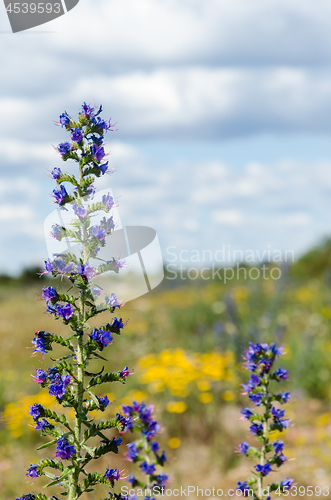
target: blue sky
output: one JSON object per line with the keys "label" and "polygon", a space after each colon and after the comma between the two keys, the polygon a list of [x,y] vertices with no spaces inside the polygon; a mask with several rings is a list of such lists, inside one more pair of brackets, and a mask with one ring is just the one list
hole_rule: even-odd
{"label": "blue sky", "polygon": [[118,122],[119,132],[107,134],[110,164],[117,172],[100,180],[99,187],[111,187],[117,197],[122,223],[150,225],[156,229],[165,255],[167,247],[216,251],[225,244],[235,249],[262,251],[269,246],[280,250],[293,249],[297,256],[331,232],[330,210],[331,180],[331,3],[321,0],[317,4],[307,0],[203,0],[80,0],[78,6],[64,16],[41,27],[12,35],[3,5],[0,5],[1,68],[0,81],[0,185],[1,271],[17,272],[25,266],[41,262],[46,253],[43,230],[43,220],[54,208],[50,194],[54,186],[47,172],[62,163],[52,147],[65,138],[65,132],[53,124],[64,109],[75,116],[82,101],[103,103],[105,115]]}

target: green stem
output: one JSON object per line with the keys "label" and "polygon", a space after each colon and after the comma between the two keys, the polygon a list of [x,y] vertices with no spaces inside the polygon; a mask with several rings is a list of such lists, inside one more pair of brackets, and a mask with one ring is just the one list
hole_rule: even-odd
{"label": "green stem", "polygon": [[[264,394],[266,401],[265,408],[265,412],[263,418],[263,443],[260,452],[260,465],[265,465],[266,461],[266,448],[268,444],[269,440],[268,433],[269,433],[269,429],[268,414],[270,410],[269,397],[268,387],[269,383],[268,376],[266,373],[264,376],[265,389]],[[263,477],[261,473],[258,479],[258,496],[259,500],[263,500]]]}

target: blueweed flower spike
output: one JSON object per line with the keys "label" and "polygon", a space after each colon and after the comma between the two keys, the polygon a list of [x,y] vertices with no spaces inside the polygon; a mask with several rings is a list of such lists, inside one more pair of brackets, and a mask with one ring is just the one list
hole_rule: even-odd
{"label": "blueweed flower spike", "polygon": [[[42,360],[57,344],[66,350],[62,357],[56,358],[54,366],[35,369],[33,380],[47,391],[59,405],[73,409],[74,415],[73,421],[64,413],[59,413],[36,403],[31,405],[29,413],[33,421],[33,426],[48,441],[39,448],[54,447],[51,458],[42,458],[38,463],[28,465],[26,475],[35,482],[46,476],[51,481],[45,486],[56,486],[61,490],[60,495],[72,500],[76,500],[84,494],[93,491],[98,484],[113,489],[123,477],[118,469],[108,468],[104,471],[91,472],[93,463],[105,454],[118,452],[122,442],[120,434],[132,429],[141,433],[141,439],[128,446],[128,459],[139,462],[141,473],[149,479],[148,484],[164,485],[168,477],[157,472],[157,467],[163,466],[166,460],[164,452],[159,453],[159,446],[154,438],[160,427],[154,418],[153,407],[135,403],[110,418],[98,420],[90,415],[91,410],[104,412],[111,404],[106,393],[93,392],[100,386],[107,383],[125,383],[127,378],[132,372],[126,367],[117,366],[114,372],[89,373],[88,364],[95,359],[108,360],[99,353],[112,345],[115,337],[120,335],[125,325],[120,314],[122,305],[114,293],[104,297],[101,291],[92,281],[94,277],[110,271],[118,273],[123,264],[115,258],[94,268],[90,263],[106,243],[106,237],[115,229],[112,216],[107,216],[114,205],[114,199],[108,194],[103,196],[100,202],[93,202],[95,179],[105,174],[109,164],[105,161],[104,132],[114,130],[110,120],[104,120],[99,116],[103,108],[84,103],[76,121],[67,112],[61,113],[58,124],[69,133],[69,140],[59,144],[56,149],[64,161],[73,160],[78,166],[78,175],[67,174],[56,166],[50,175],[57,185],[53,192],[54,200],[61,210],[66,210],[66,205],[71,205],[74,219],[65,227],[54,224],[50,236],[60,241],[64,238],[80,247],[80,254],[56,254],[53,260],[47,259],[42,274],[61,277],[68,286],[67,293],[62,293],[52,286],[43,287],[42,294],[46,310],[55,320],[60,321],[72,331],[67,337],[40,330],[35,333],[32,342],[33,355],[41,355]],[[107,315],[106,322],[92,330],[88,321],[102,313]],[[27,493],[16,500],[50,500],[45,494]],[[110,498],[127,499],[127,496],[110,492]],[[94,216],[106,214],[98,225]],[[100,296],[101,304],[96,307],[94,298]],[[117,309],[117,317],[112,316]],[[59,500],[53,495],[52,500]]]}
{"label": "blueweed flower spike", "polygon": [[272,381],[278,382],[287,380],[289,371],[278,367],[274,372],[273,367],[277,357],[282,355],[283,348],[272,344],[250,343],[248,348],[244,355],[244,366],[251,374],[247,383],[242,385],[244,393],[257,408],[253,409],[246,407],[241,410],[241,418],[250,421],[249,432],[261,442],[260,447],[255,447],[244,441],[238,445],[238,452],[258,461],[254,468],[253,476],[242,482],[237,482],[237,488],[243,496],[256,500],[272,500],[270,495],[273,491],[278,497],[289,490],[293,483],[293,479],[287,478],[280,482],[276,482],[266,485],[264,481],[267,476],[271,477],[273,471],[283,465],[288,460],[283,453],[284,441],[272,440],[273,431],[283,432],[289,425],[289,419],[285,418],[285,410],[277,407],[277,403],[282,405],[290,401],[290,393],[278,392],[270,392],[270,385]]}

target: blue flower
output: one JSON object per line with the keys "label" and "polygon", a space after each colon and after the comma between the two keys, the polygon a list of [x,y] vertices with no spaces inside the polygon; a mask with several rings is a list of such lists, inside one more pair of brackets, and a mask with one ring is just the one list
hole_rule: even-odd
{"label": "blue flower", "polygon": [[279,419],[284,416],[286,410],[276,409],[273,405],[271,409],[271,414],[274,419]]}
{"label": "blue flower", "polygon": [[130,373],[127,366],[124,369],[118,372],[121,377],[125,379],[126,379],[127,376],[131,374]]}
{"label": "blue flower", "polygon": [[292,478],[287,478],[282,481],[281,481],[280,485],[285,488],[288,489],[290,489],[294,481],[294,479]]}
{"label": "blue flower", "polygon": [[30,408],[29,413],[35,421],[36,420],[40,417],[40,415],[43,410],[43,409],[42,405],[35,403]]}
{"label": "blue flower", "polygon": [[109,193],[107,195],[103,195],[102,198],[102,203],[108,207],[110,209],[112,208],[114,204],[114,200],[112,196],[111,197]]}
{"label": "blue flower", "polygon": [[120,308],[121,307],[119,303],[115,293],[111,293],[110,298],[107,295],[105,298],[105,302],[110,306],[116,308],[116,307]]}
{"label": "blue flower", "polygon": [[95,237],[101,244],[104,244],[105,242],[106,232],[102,227],[96,226],[92,226],[91,231],[91,235]]}
{"label": "blue flower", "polygon": [[86,215],[88,214],[88,210],[85,207],[81,206],[77,206],[77,204],[74,204],[73,206],[73,210],[75,214],[76,215],[81,219],[85,219]]}
{"label": "blue flower", "polygon": [[57,292],[53,287],[49,286],[42,289],[42,297],[46,300],[53,299],[57,297],[58,296]]}
{"label": "blue flower", "polygon": [[284,442],[282,441],[276,441],[271,445],[275,448],[274,449],[275,454],[277,454],[282,453],[284,446]]}
{"label": "blue flower", "polygon": [[156,476],[156,478],[157,484],[162,488],[166,487],[166,483],[169,477],[169,476],[162,473],[161,473]]}
{"label": "blue flower", "polygon": [[33,353],[37,354],[38,352],[43,354],[43,355],[48,352],[46,351],[52,350],[51,343],[51,334],[43,331],[37,331],[36,333],[36,337],[30,342],[34,344],[35,350],[34,348]]}
{"label": "blue flower", "polygon": [[111,469],[107,468],[105,473],[104,476],[106,478],[111,482],[113,483],[115,479],[117,482],[120,478],[120,471],[117,469]]}
{"label": "blue flower", "polygon": [[106,396],[108,395],[106,395],[102,397],[98,397],[98,400],[101,405],[105,408],[109,405],[110,402],[108,397]]}
{"label": "blue flower", "polygon": [[291,394],[290,396],[290,392],[283,393],[285,392],[283,391],[281,391],[278,395],[278,396],[281,400],[282,403],[286,403],[290,400]]}
{"label": "blue flower", "polygon": [[53,225],[52,226],[52,230],[50,233],[51,237],[58,240],[58,241],[62,241],[61,240],[63,236],[63,228],[57,224]]}
{"label": "blue flower", "polygon": [[68,389],[66,389],[70,382],[70,377],[69,375],[65,375],[61,376],[58,374],[53,377],[53,380],[51,385],[50,383],[49,390],[49,394],[56,397],[59,400],[61,400],[65,394],[67,390]]}
{"label": "blue flower", "polygon": [[108,160],[107,162],[101,165],[98,165],[97,167],[101,172],[103,176],[107,171],[108,169]]}
{"label": "blue flower", "polygon": [[156,469],[155,465],[153,464],[147,464],[147,462],[145,461],[140,465],[141,471],[149,475],[153,475]]}
{"label": "blue flower", "polygon": [[94,195],[96,191],[94,186],[92,185],[91,185],[86,189],[88,190],[86,190],[91,200],[92,198],[93,200]]}
{"label": "blue flower", "polygon": [[58,457],[63,460],[69,459],[72,456],[76,455],[76,450],[74,446],[69,444],[68,440],[65,438],[60,438],[57,442],[57,446],[55,456]]}
{"label": "blue flower", "polygon": [[77,127],[73,128],[75,129],[71,129],[71,139],[75,142],[79,143],[83,140],[84,136],[83,132]]}
{"label": "blue flower", "polygon": [[17,500],[35,500],[35,498],[36,498],[34,494],[25,494],[27,495],[21,495],[23,496],[15,499]]}
{"label": "blue flower", "polygon": [[96,341],[99,345],[99,347],[103,348],[107,346],[113,339],[113,338],[110,331],[104,331],[102,330],[94,329],[92,333],[88,336],[93,340]]}
{"label": "blue flower", "polygon": [[248,496],[250,491],[247,481],[242,482],[238,481],[240,482],[237,482],[237,490],[240,490],[243,494],[244,496]]}
{"label": "blue flower", "polygon": [[263,394],[257,393],[251,393],[253,394],[249,394],[249,399],[257,406],[258,406],[262,404],[262,398]]}
{"label": "blue flower", "polygon": [[56,167],[54,167],[53,172],[52,170],[51,174],[54,180],[55,179],[59,179],[61,177],[62,173],[60,168]]}
{"label": "blue flower", "polygon": [[129,461],[134,461],[137,457],[139,455],[139,451],[135,443],[136,442],[134,442],[127,444],[127,448],[128,450],[126,455]]}
{"label": "blue flower", "polygon": [[240,453],[245,454],[246,454],[248,450],[250,447],[250,446],[247,442],[243,442],[239,444],[238,448]]}
{"label": "blue flower", "polygon": [[104,218],[100,221],[100,226],[109,234],[115,227],[115,225],[113,221],[113,217],[111,216],[110,218],[106,219],[106,217],[102,217]]}
{"label": "blue flower", "polygon": [[117,317],[115,317],[113,322],[112,327],[117,329],[119,330],[124,328],[124,325],[122,319],[121,317],[118,321]]}
{"label": "blue flower", "polygon": [[35,429],[41,431],[52,430],[55,428],[54,425],[49,422],[44,418],[42,420],[38,420]]}
{"label": "blue flower", "polygon": [[34,478],[39,477],[38,468],[39,467],[35,464],[31,464],[27,471],[26,475],[32,478]]}
{"label": "blue flower", "polygon": [[62,306],[58,304],[56,306],[56,314],[60,317],[61,317],[66,321],[68,321],[73,315],[73,310],[70,304],[71,303],[66,303],[66,304]]}
{"label": "blue flower", "polygon": [[[85,115],[86,116],[93,117],[94,115],[95,108],[93,107],[92,107],[84,102],[83,106],[82,104],[82,109],[81,114]],[[102,111],[102,107],[100,105],[101,111],[98,112],[98,113]]]}
{"label": "blue flower", "polygon": [[96,161],[97,162],[99,163],[104,157],[105,156],[105,152],[103,146],[98,146],[98,147],[94,144],[92,144],[90,148],[91,153],[94,157]]}
{"label": "blue flower", "polygon": [[289,371],[281,368],[278,368],[275,372],[274,374],[277,378],[279,380],[286,380],[289,373]]}
{"label": "blue flower", "polygon": [[47,378],[47,373],[42,369],[36,369],[36,376],[35,374],[34,379],[38,384],[42,384],[46,382]]}
{"label": "blue flower", "polygon": [[63,142],[65,143],[60,143],[57,148],[58,152],[60,153],[62,157],[64,157],[72,151],[72,145],[68,142]]}
{"label": "blue flower", "polygon": [[244,418],[248,420],[254,413],[250,408],[243,408],[240,412],[244,417]]}
{"label": "blue flower", "polygon": [[259,464],[254,466],[255,470],[261,474],[263,476],[264,476],[268,475],[271,471],[272,470],[270,465],[271,464],[267,463],[263,465]]}
{"label": "blue flower", "polygon": [[250,432],[258,436],[262,435],[263,431],[263,425],[261,424],[257,424],[255,423],[250,426]]}
{"label": "blue flower", "polygon": [[53,195],[55,199],[55,203],[62,205],[65,203],[68,198],[68,193],[62,183],[60,187],[61,188],[55,189],[53,191]]}
{"label": "blue flower", "polygon": [[155,442],[151,443],[151,451],[156,454],[159,450],[160,446],[159,443]]}
{"label": "blue flower", "polygon": [[66,127],[70,123],[71,119],[67,112],[65,112],[61,114],[59,118],[59,123],[60,123],[62,127]]}

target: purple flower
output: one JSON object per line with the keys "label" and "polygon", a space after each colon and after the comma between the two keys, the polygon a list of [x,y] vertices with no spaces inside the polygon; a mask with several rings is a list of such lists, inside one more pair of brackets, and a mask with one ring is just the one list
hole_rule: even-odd
{"label": "purple flower", "polygon": [[53,377],[53,380],[51,385],[50,383],[49,390],[49,394],[56,397],[60,401],[66,393],[66,389],[70,382],[70,376],[68,375],[61,376],[58,374]]}
{"label": "purple flower", "polygon": [[282,403],[286,403],[290,400],[291,394],[290,396],[290,392],[283,393],[285,392],[283,391],[281,391],[278,396],[281,400]]}
{"label": "purple flower", "polygon": [[57,442],[57,446],[55,456],[60,458],[60,459],[64,460],[68,459],[76,454],[76,450],[74,446],[69,444],[68,440],[65,438],[60,438]]}
{"label": "purple flower", "polygon": [[30,342],[34,344],[35,349],[33,351],[33,355],[39,353],[39,352],[44,355],[48,350],[52,350],[51,343],[51,334],[43,331],[37,331],[36,333],[36,337]]}
{"label": "purple flower", "polygon": [[70,304],[71,303],[66,303],[66,304],[62,306],[58,304],[56,306],[56,314],[60,317],[61,317],[66,321],[68,321],[73,315],[73,310]]}
{"label": "purple flower", "polygon": [[277,378],[279,380],[286,380],[289,373],[289,371],[281,368],[278,368],[275,372],[274,374]]}
{"label": "purple flower", "polygon": [[254,416],[254,412],[249,408],[243,408],[240,412],[243,416],[244,418],[248,420],[253,414]]}
{"label": "purple flower", "polygon": [[279,484],[283,487],[287,489],[290,489],[294,481],[294,479],[292,478],[287,478],[285,479]]}
{"label": "purple flower", "polygon": [[126,379],[129,374],[130,376],[130,373],[127,366],[124,369],[118,372],[121,377],[125,379]]}
{"label": "purple flower", "polygon": [[108,169],[108,160],[107,162],[101,165],[98,165],[97,167],[101,172],[103,176],[107,171]]}
{"label": "purple flower", "polygon": [[277,458],[279,461],[280,465],[282,465],[286,460],[287,462],[287,457],[282,453],[278,455]]}
{"label": "purple flower", "polygon": [[115,227],[115,225],[113,221],[113,217],[111,215],[111,217],[107,219],[104,216],[103,218],[100,222],[100,226],[108,233],[110,233]]}
{"label": "purple flower", "polygon": [[272,406],[271,410],[271,414],[272,416],[275,420],[279,419],[283,417],[285,413],[285,410],[277,409],[273,406]]}
{"label": "purple flower", "polygon": [[47,308],[46,306],[46,311],[51,314],[56,314],[56,306],[52,304],[53,303],[49,300],[46,301]]}
{"label": "purple flower", "polygon": [[281,355],[283,351],[283,347],[281,346],[277,348],[276,344],[274,343],[272,343],[269,348],[274,357]]}
{"label": "purple flower", "polygon": [[166,475],[162,473],[158,474],[160,475],[157,475],[156,479],[158,486],[160,486],[162,488],[166,487],[166,483],[169,477],[169,476]]}
{"label": "purple flower", "polygon": [[104,476],[106,478],[111,482],[118,481],[120,478],[120,471],[117,469],[111,469],[107,468],[105,473]]}
{"label": "purple flower", "polygon": [[124,325],[122,319],[121,317],[118,321],[117,317],[115,317],[113,322],[112,327],[117,329],[119,330],[124,328]]}
{"label": "purple flower", "polygon": [[127,418],[122,415],[119,413],[117,413],[116,416],[117,421],[119,422],[122,428],[122,432],[124,432],[132,428],[132,418],[130,417]]}
{"label": "purple flower", "polygon": [[83,132],[78,128],[76,127],[73,129],[71,129],[71,139],[75,142],[79,143],[83,140],[84,136]]}
{"label": "purple flower", "polygon": [[40,417],[40,415],[43,410],[43,409],[42,405],[35,403],[30,408],[29,413],[35,421],[36,420]]}
{"label": "purple flower", "polygon": [[105,154],[105,152],[103,146],[99,146],[97,147],[94,143],[90,148],[91,153],[95,158],[96,161],[99,162],[104,158]]}
{"label": "purple flower", "polygon": [[42,384],[46,382],[47,377],[47,373],[42,369],[36,369],[36,376],[35,374],[34,379],[38,384]]}
{"label": "purple flower", "polygon": [[105,408],[109,405],[109,401],[110,402],[108,397],[107,396],[107,395],[104,396],[99,398],[98,396],[98,399],[99,403]]}
{"label": "purple flower", "polygon": [[42,297],[46,300],[50,300],[55,298],[58,296],[57,292],[53,287],[49,286],[47,287],[42,289]]}
{"label": "purple flower", "polygon": [[272,470],[270,465],[271,464],[267,463],[263,465],[259,464],[254,466],[255,470],[261,474],[263,476],[264,476],[268,475],[271,471]]}
{"label": "purple flower", "polygon": [[57,224],[56,225],[52,225],[52,230],[50,233],[51,237],[58,240],[59,241],[61,241],[63,234],[63,228]]}
{"label": "purple flower", "polygon": [[71,119],[67,112],[65,112],[61,114],[59,118],[59,122],[62,127],[66,127],[70,123]]}
{"label": "purple flower", "polygon": [[26,475],[32,478],[34,478],[39,477],[38,468],[39,467],[35,464],[31,464],[27,471]]}
{"label": "purple flower", "polygon": [[53,195],[55,199],[55,203],[60,204],[58,205],[63,205],[68,197],[68,193],[62,183],[60,186],[60,188],[56,189],[53,190]]}
{"label": "purple flower", "polygon": [[153,475],[156,469],[155,465],[153,464],[147,464],[147,463],[145,460],[140,466],[141,469],[143,473],[150,475]]}
{"label": "purple flower", "polygon": [[77,206],[77,204],[74,204],[73,206],[73,210],[76,216],[77,215],[80,219],[84,219],[88,213],[88,210],[82,206]]}
{"label": "purple flower", "polygon": [[85,115],[86,116],[93,117],[94,115],[94,107],[92,107],[84,102],[84,104],[82,106],[82,110],[81,114]]}
{"label": "purple flower", "polygon": [[259,436],[262,435],[263,431],[263,425],[261,424],[257,424],[255,423],[250,426],[250,432],[255,435]]}
{"label": "purple flower", "polygon": [[92,267],[87,264],[79,264],[77,270],[80,275],[84,276],[89,279],[90,279],[95,276],[96,272],[93,267]]}
{"label": "purple flower", "polygon": [[53,172],[52,170],[51,174],[54,180],[55,179],[59,179],[61,177],[62,173],[60,168],[56,167],[54,167]]}
{"label": "purple flower", "polygon": [[58,151],[61,155],[63,157],[65,156],[72,151],[72,145],[68,142],[63,142],[65,143],[60,143],[57,148]]}
{"label": "purple flower", "polygon": [[121,307],[115,294],[116,293],[111,293],[110,298],[107,296],[106,295],[105,300],[106,304],[108,304],[112,307],[116,308],[116,307],[120,308]]}
{"label": "purple flower", "polygon": [[128,450],[126,455],[128,460],[131,461],[135,460],[139,454],[139,451],[135,443],[136,442],[134,442],[127,444],[127,448]]}
{"label": "purple flower", "polygon": [[160,446],[159,443],[155,442],[151,443],[151,451],[156,454],[159,450]]}
{"label": "purple flower", "polygon": [[257,406],[261,405],[262,403],[262,394],[258,393],[251,393],[253,394],[249,394],[249,399]]}
{"label": "purple flower", "polygon": [[35,429],[41,431],[51,430],[54,429],[54,425],[49,422],[44,418],[42,420],[38,420]]}
{"label": "purple flower", "polygon": [[237,490],[240,490],[243,494],[244,496],[248,496],[250,491],[247,481],[242,482],[238,481],[240,482],[237,482]]}
{"label": "purple flower", "polygon": [[109,193],[107,195],[103,195],[102,198],[102,203],[108,207],[110,209],[112,208],[114,204],[114,200],[112,196],[111,197]]}
{"label": "purple flower", "polygon": [[106,233],[104,229],[102,227],[96,226],[92,226],[91,231],[91,235],[95,237],[96,239],[100,241],[101,244],[104,244],[105,242]]}
{"label": "purple flower", "polygon": [[113,339],[113,338],[110,331],[106,331],[95,329],[94,329],[92,333],[89,335],[92,340],[96,341],[99,345],[99,347],[103,348],[107,346]]}
{"label": "purple flower", "polygon": [[275,448],[274,449],[275,454],[277,454],[282,453],[284,446],[284,442],[282,441],[276,441],[271,445]]}
{"label": "purple flower", "polygon": [[86,190],[91,200],[92,198],[93,200],[94,195],[96,191],[94,186],[92,185],[91,185],[86,189],[88,190]]}
{"label": "purple flower", "polygon": [[250,447],[250,446],[247,442],[243,442],[239,444],[238,448],[240,453],[245,454],[246,454],[248,450]]}

